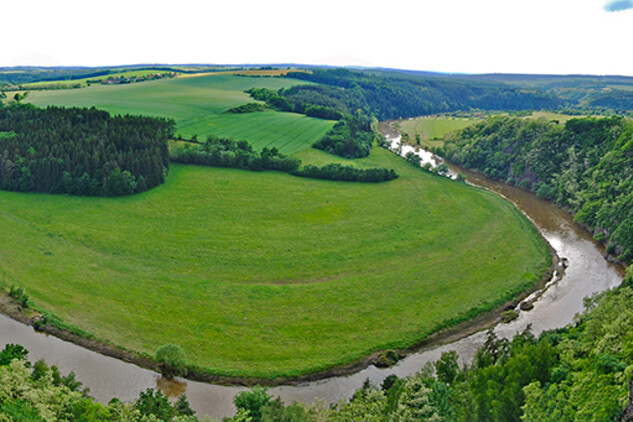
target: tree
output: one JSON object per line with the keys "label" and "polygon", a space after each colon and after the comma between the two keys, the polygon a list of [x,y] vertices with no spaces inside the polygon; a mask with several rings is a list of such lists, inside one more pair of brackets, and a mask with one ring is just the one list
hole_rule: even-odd
{"label": "tree", "polygon": [[179,396],[174,405],[174,410],[177,415],[186,416],[193,416],[195,413],[191,408],[185,393]]}
{"label": "tree", "polygon": [[424,385],[424,381],[422,377],[418,375],[407,379],[397,407],[390,420],[393,422],[416,422],[420,421],[439,422],[443,419],[438,415],[437,411],[431,403],[429,397],[431,390]]}
{"label": "tree", "polygon": [[172,378],[176,376],[180,376],[185,375],[187,371],[185,354],[181,348],[174,344],[166,344],[159,347],[156,352],[156,361],[159,363],[161,371],[166,378]]}
{"label": "tree", "polygon": [[135,405],[136,409],[140,411],[141,414],[146,416],[153,415],[157,418],[169,422],[174,415],[174,410],[167,398],[160,390],[156,391],[150,388],[145,391],[140,393],[139,399],[137,400]]}
{"label": "tree", "polygon": [[440,360],[435,362],[435,366],[438,380],[449,385],[453,383],[457,375],[459,370],[458,361],[457,362],[458,356],[454,350],[449,352],[443,352],[441,356]]}
{"label": "tree", "polygon": [[267,392],[267,388],[259,386],[255,386],[250,390],[241,392],[234,397],[234,403],[238,410],[247,411],[253,422],[260,422],[262,419],[262,408],[271,402],[271,397]]}
{"label": "tree", "polygon": [[22,361],[24,361],[29,352],[22,346],[18,344],[7,344],[4,349],[0,353],[0,366],[8,365],[15,359]]}

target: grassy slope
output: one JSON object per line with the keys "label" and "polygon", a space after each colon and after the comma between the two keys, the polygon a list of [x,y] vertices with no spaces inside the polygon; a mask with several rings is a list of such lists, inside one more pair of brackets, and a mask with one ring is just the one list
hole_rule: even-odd
{"label": "grassy slope", "polygon": [[332,128],[333,122],[291,113],[282,113],[273,111],[236,115],[222,113],[234,106],[254,101],[243,91],[252,87],[263,87],[274,89],[291,86],[301,82],[289,79],[267,78],[251,78],[220,74],[213,74],[204,76],[194,76],[114,86],[96,86],[80,89],[31,92],[27,100],[38,106],[54,105],[69,106],[93,106],[115,113],[144,114],[175,118],[179,133],[187,137],[197,134],[201,140],[210,134],[249,140],[255,147],[276,146],[284,153],[293,153],[308,147]]}
{"label": "grassy slope", "polygon": [[438,117],[433,116],[431,117],[422,117],[399,122],[401,132],[407,133],[412,141],[415,141],[415,135],[419,133],[422,145],[428,147],[441,146],[444,142],[434,140],[434,138],[440,138],[447,133],[464,128],[474,123],[477,120],[464,118],[446,117],[442,116]]}
{"label": "grassy slope", "polygon": [[[451,319],[461,319],[471,308],[488,307],[533,284],[549,262],[548,250],[535,230],[514,207],[494,194],[424,173],[388,152],[378,148],[359,165],[381,165],[395,168],[402,177],[383,184],[360,184],[302,179],[274,172],[252,173],[247,171],[174,165],[164,185],[143,194],[120,198],[89,198],[0,192],[1,276],[4,281],[24,283],[34,303],[102,338],[151,354],[162,344],[172,342],[183,346],[190,361],[222,374],[271,377],[311,372],[351,361],[377,349],[411,345]],[[321,154],[308,154],[313,162],[324,158]]]}
{"label": "grassy slope", "polygon": [[[399,127],[400,133],[407,133],[412,143],[414,143],[416,134],[420,135],[422,147],[430,148],[443,146],[444,142],[441,139],[444,135],[450,132],[462,129],[470,125],[482,120],[478,117],[468,118],[445,116],[431,116],[427,117],[421,117],[395,122],[396,127]],[[524,118],[537,119],[555,120],[563,123],[574,118],[583,117],[546,111],[535,111],[531,115]]]}
{"label": "grassy slope", "polygon": [[137,77],[141,77],[149,75],[171,73],[171,71],[155,70],[132,70],[126,71],[118,72],[107,75],[92,77],[77,79],[65,79],[53,81],[45,81],[23,84],[20,85],[22,89],[30,89],[50,85],[73,84],[79,83],[85,86],[89,80],[95,81],[99,81],[115,77],[125,77],[130,78]]}

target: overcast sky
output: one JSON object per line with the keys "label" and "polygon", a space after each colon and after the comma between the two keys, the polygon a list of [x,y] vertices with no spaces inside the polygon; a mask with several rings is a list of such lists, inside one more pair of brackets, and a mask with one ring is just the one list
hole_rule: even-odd
{"label": "overcast sky", "polygon": [[633,76],[633,0],[421,0],[413,1],[391,0],[382,2],[334,0],[303,1],[267,0],[207,1],[179,0],[165,1],[111,0],[104,2],[58,0],[21,0],[2,2],[3,40],[0,45],[0,66],[29,65],[77,65],[92,66],[149,63],[289,63],[376,66],[448,72],[481,73],[486,72],[616,74]]}

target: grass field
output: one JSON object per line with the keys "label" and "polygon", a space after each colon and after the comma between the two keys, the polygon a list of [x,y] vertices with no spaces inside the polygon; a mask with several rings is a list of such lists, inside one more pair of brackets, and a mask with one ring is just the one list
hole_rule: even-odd
{"label": "grass field", "polygon": [[275,146],[285,153],[293,153],[309,147],[332,127],[333,122],[296,114],[271,111],[238,115],[223,113],[232,107],[254,101],[243,91],[252,87],[263,87],[273,89],[292,86],[303,82],[295,80],[278,78],[251,78],[220,74],[184,77],[115,86],[94,86],[87,88],[68,90],[34,91],[29,94],[27,101],[39,106],[55,105],[66,106],[93,106],[115,113],[143,114],[164,117],[171,117],[176,120],[179,133],[186,137],[196,134],[202,141],[208,134],[249,140],[255,147]]}
{"label": "grass field", "polygon": [[23,90],[34,89],[40,88],[44,86],[51,85],[76,84],[86,85],[89,80],[99,81],[115,77],[127,77],[125,78],[141,77],[154,74],[162,74],[171,73],[171,71],[155,70],[130,70],[107,75],[69,80],[43,81],[25,84],[21,84],[20,87]]}
{"label": "grass field", "polygon": [[463,118],[446,116],[426,116],[397,122],[400,128],[400,132],[404,134],[406,133],[414,143],[416,139],[416,135],[420,135],[420,142],[422,146],[429,148],[443,145],[442,137],[446,134],[450,132],[462,129],[480,120],[480,119]]}
{"label": "grass field", "polygon": [[[403,134],[407,135],[411,143],[416,143],[416,135],[420,135],[420,144],[427,148],[440,147],[444,145],[442,138],[446,134],[466,127],[482,120],[482,117],[456,117],[439,115],[437,116],[427,116],[398,121],[394,122],[395,127]],[[570,115],[546,111],[534,111],[531,115],[522,117],[532,119],[543,119],[555,121],[562,123],[574,118],[583,117],[583,116]],[[502,115],[509,115],[506,113],[499,113]]]}
{"label": "grass field", "polygon": [[561,123],[564,123],[571,119],[578,118],[587,117],[583,115],[575,115],[563,114],[554,112],[546,111],[534,111],[531,116],[525,117],[528,118],[539,119],[539,118],[553,121],[557,121]]}
{"label": "grass field", "polygon": [[[383,149],[375,148],[369,158],[357,161],[358,165],[394,167],[402,177],[388,183],[364,184],[305,179],[278,173],[173,165],[165,184],[142,194],[117,198],[95,198],[0,192],[0,281],[24,285],[34,304],[99,337],[134,350],[151,353],[164,343],[176,343],[184,349],[189,361],[219,374],[264,377],[290,376],[313,372],[359,359],[374,350],[411,345],[448,323],[463,320],[474,309],[485,310],[534,284],[550,262],[548,248],[529,221],[509,203],[492,193],[425,173]],[[319,152],[303,156],[315,162],[326,157]]]}

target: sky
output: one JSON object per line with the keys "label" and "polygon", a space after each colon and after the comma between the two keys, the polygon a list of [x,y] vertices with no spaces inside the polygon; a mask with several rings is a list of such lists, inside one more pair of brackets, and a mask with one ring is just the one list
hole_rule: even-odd
{"label": "sky", "polygon": [[633,0],[460,0],[374,1],[324,0],[305,2],[297,0],[179,1],[111,0],[106,2],[22,0],[3,2],[3,40],[0,46],[0,66],[33,65],[62,66],[106,66],[147,63],[179,64],[192,63],[218,64],[287,63],[371,66],[457,73],[493,73],[612,74],[633,76]]}

